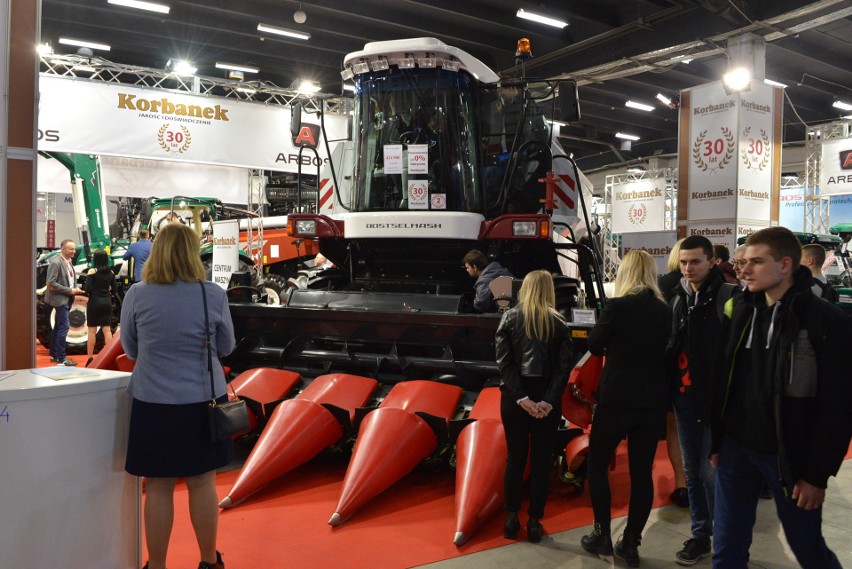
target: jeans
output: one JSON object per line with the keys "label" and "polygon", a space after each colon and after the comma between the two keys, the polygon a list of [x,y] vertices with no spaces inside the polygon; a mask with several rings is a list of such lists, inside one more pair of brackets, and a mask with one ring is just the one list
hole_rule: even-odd
{"label": "jeans", "polygon": [[60,306],[54,307],[55,311],[54,327],[51,339],[50,353],[53,358],[61,362],[66,359],[66,339],[70,326],[69,316],[72,299],[67,304]]}
{"label": "jeans", "polygon": [[528,457],[530,466],[530,497],[528,513],[530,518],[539,519],[543,517],[549,486],[553,456],[561,414],[559,409],[555,408],[545,418],[535,419],[519,406],[513,397],[505,392],[501,393],[501,414],[507,445],[507,461],[504,479],[504,503],[506,512],[519,512],[524,474]]}
{"label": "jeans", "polygon": [[673,405],[675,413],[678,435],[682,453],[684,471],[686,476],[691,520],[691,531],[694,538],[709,544],[713,533],[715,475],[709,459],[711,444],[711,430],[709,425],[697,421],[691,398],[678,393],[674,396]]}
{"label": "jeans", "polygon": [[765,481],[771,489],[776,505],[776,509],[790,547],[803,569],[842,569],[836,555],[827,547],[821,532],[822,508],[807,511],[798,507],[794,501],[786,495],[781,482],[777,455],[758,454],[728,438],[723,441],[717,464],[716,513],[713,564],[713,569],[745,569],[748,564],[752,533],[761,489]]}
{"label": "jeans", "polygon": [[623,534],[636,544],[640,539],[652,507],[654,495],[652,472],[655,455],[665,420],[665,410],[657,411],[645,409],[616,408],[599,405],[596,409],[593,426],[591,430],[588,457],[588,481],[595,522],[599,524],[604,534],[609,536],[611,525],[611,493],[609,477],[609,467],[614,452],[623,438],[627,438],[630,481],[630,492],[627,524]]}

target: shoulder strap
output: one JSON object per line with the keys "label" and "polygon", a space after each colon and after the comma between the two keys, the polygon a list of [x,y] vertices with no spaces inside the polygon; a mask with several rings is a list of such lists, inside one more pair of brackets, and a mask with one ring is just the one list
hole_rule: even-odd
{"label": "shoulder strap", "polygon": [[717,293],[716,303],[717,315],[721,323],[725,315],[725,305],[733,296],[737,287],[731,283],[722,283]]}
{"label": "shoulder strap", "polygon": [[208,307],[207,303],[206,292],[203,281],[199,280],[202,292],[203,305],[205,321],[205,328],[206,344],[208,365],[208,369],[210,377],[211,393],[211,399],[215,402],[215,393],[213,373],[211,347],[211,343],[209,325]]}

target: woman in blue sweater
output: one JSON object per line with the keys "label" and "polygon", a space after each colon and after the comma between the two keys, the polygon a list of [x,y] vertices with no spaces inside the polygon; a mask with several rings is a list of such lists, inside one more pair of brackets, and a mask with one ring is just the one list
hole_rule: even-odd
{"label": "woman in blue sweater", "polygon": [[[207,363],[207,335],[214,361],[232,351],[235,345],[234,332],[225,291],[213,283],[204,281],[205,271],[198,254],[199,238],[192,229],[182,224],[169,224],[160,230],[144,268],[143,281],[130,289],[125,297],[121,317],[121,342],[128,357],[137,361],[127,391],[133,397],[126,465],[127,473],[147,478],[144,517],[149,562],[146,569],[163,569],[173,522],[173,492],[178,478],[184,478],[189,492],[190,515],[201,553],[200,569],[222,569],[224,565],[216,548],[218,505],[215,483],[215,470],[232,462],[232,442],[211,442],[207,418],[207,408],[212,396],[221,401],[227,400],[225,376],[221,366],[213,365],[215,393],[211,394],[210,372]],[[207,297],[209,329],[205,329],[205,316],[202,286]]]}

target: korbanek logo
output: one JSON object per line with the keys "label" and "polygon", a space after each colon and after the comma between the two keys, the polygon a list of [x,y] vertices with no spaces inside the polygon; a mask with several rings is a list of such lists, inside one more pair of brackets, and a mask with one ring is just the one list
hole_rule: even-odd
{"label": "korbanek logo", "polygon": [[644,203],[630,205],[628,212],[628,218],[631,224],[639,225],[643,224],[646,218],[647,214],[647,208]]}

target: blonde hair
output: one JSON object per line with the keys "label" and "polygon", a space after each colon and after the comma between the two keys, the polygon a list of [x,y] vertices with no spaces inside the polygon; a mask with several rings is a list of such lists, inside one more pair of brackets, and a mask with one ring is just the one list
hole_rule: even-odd
{"label": "blonde hair", "polygon": [[667,267],[670,272],[680,270],[679,257],[681,246],[685,238],[682,238],[675,243],[669,255],[667,263]]}
{"label": "blonde hair", "polygon": [[524,330],[527,337],[545,341],[552,335],[554,326],[551,317],[551,313],[555,313],[555,291],[552,277],[549,272],[542,270],[536,270],[527,274],[523,281],[518,294],[519,298],[518,308],[524,319]]}
{"label": "blonde hair", "polygon": [[653,257],[645,251],[634,249],[627,253],[620,263],[615,281],[615,296],[619,297],[640,292],[646,288],[651,290],[659,299],[664,299],[657,285],[657,268]]}
{"label": "blonde hair", "polygon": [[205,280],[205,270],[200,258],[199,251],[200,245],[198,236],[192,228],[183,224],[173,223],[164,226],[158,231],[149,257],[145,263],[143,271],[143,279],[145,283],[160,284],[172,284],[179,280],[186,281]]}

